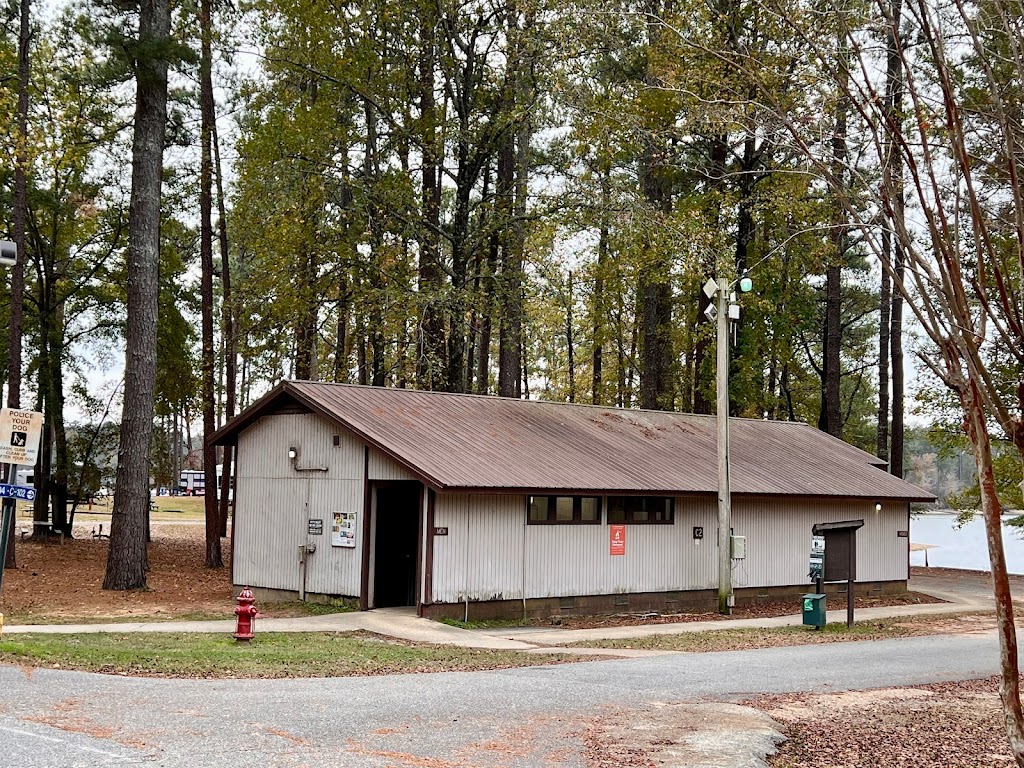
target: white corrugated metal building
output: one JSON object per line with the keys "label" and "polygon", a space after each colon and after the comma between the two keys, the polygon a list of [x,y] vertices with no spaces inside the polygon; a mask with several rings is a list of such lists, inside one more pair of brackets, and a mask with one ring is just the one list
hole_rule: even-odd
{"label": "white corrugated metal building", "polygon": [[[714,417],[312,382],[284,382],[210,438],[214,443],[237,445],[232,570],[233,583],[296,596],[356,597],[363,608],[411,604],[426,616],[482,617],[712,607],[717,585],[716,455]],[[737,603],[806,592],[813,524],[863,519],[857,538],[857,590],[885,592],[905,591],[909,565],[909,503],[933,496],[885,472],[878,459],[804,424],[732,419],[733,534],[745,537],[745,554],[732,560]]]}

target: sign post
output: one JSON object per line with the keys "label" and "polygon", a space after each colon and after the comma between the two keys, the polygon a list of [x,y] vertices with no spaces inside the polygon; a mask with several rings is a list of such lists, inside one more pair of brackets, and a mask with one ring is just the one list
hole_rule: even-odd
{"label": "sign post", "polygon": [[2,594],[3,577],[9,539],[14,523],[16,499],[31,500],[35,499],[35,489],[14,485],[18,465],[32,465],[36,463],[43,423],[43,413],[10,408],[0,409],[0,462],[8,465],[7,484],[0,485],[0,495],[3,499],[0,529],[0,594]]}
{"label": "sign post", "polygon": [[856,578],[856,531],[864,525],[864,520],[845,521],[815,524],[812,528],[812,535],[824,537],[823,579],[827,582],[847,581],[847,627],[851,626],[854,620],[854,590]]}

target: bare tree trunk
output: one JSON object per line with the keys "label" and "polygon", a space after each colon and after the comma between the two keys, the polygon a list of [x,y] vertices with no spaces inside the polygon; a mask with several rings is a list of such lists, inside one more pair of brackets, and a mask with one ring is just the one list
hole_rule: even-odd
{"label": "bare tree trunk", "polygon": [[569,390],[568,394],[569,402],[574,403],[576,399],[575,386],[575,363],[573,317],[574,294],[573,289],[573,275],[571,269],[568,273],[566,305],[566,332],[567,352],[568,384]]}
{"label": "bare tree trunk", "polygon": [[173,443],[172,476],[172,488],[176,489],[180,489],[180,483],[182,463],[181,448],[182,438],[181,429],[180,404],[176,403],[172,417]]}
{"label": "bare tree trunk", "polygon": [[[891,292],[890,317],[891,382],[892,392],[891,401],[892,415],[890,439],[891,443],[887,455],[891,474],[900,477],[904,474],[904,391],[905,387],[902,338],[903,314],[903,295],[898,289]],[[902,17],[902,0],[890,0],[890,23],[887,30],[887,73],[885,110],[890,120],[897,124],[903,109],[903,62],[897,35]],[[904,208],[903,156],[899,148],[894,148],[892,138],[887,132],[887,155],[883,181],[891,192],[892,231],[905,231]],[[899,237],[891,237],[891,254],[895,285],[902,285],[904,276],[904,251]]]}
{"label": "bare tree trunk", "polygon": [[[654,263],[640,270],[638,292],[641,323],[641,408],[670,410],[674,399],[671,368],[674,358],[671,330],[672,318],[670,268],[665,257],[658,254]],[[658,214],[667,214],[672,208],[672,188],[668,173],[669,160],[659,124],[647,128],[640,165],[640,185],[645,200],[652,211]],[[659,44],[663,33],[662,24],[657,20],[661,12],[660,3],[652,1],[648,3],[647,46],[653,51]],[[663,86],[652,67],[645,74],[645,86],[653,89]]]}
{"label": "bare tree trunk", "polygon": [[965,417],[965,424],[976,461],[992,578],[995,601],[1000,654],[999,692],[1004,716],[1004,724],[1011,749],[1018,765],[1024,766],[1024,711],[1021,703],[1018,652],[1013,606],[1002,538],[1001,506],[999,500],[984,405],[976,383],[972,380],[961,390],[960,397]]}
{"label": "bare tree trunk", "polygon": [[423,137],[421,200],[423,223],[419,260],[418,283],[418,294],[421,301],[417,359],[417,380],[419,388],[429,390],[445,390],[445,341],[441,308],[442,270],[439,240],[441,195],[440,166],[443,159],[437,138],[437,124],[438,120],[435,92],[435,64],[436,54],[435,29],[437,21],[434,4],[426,2],[420,10],[419,103]]}
{"label": "bare tree trunk", "polygon": [[214,99],[212,89],[212,57],[211,0],[200,0],[201,53],[200,71],[201,139],[200,196],[201,318],[202,354],[202,391],[204,431],[203,438],[204,504],[206,520],[206,544],[205,567],[220,569],[223,565],[220,537],[220,511],[217,499],[216,464],[216,449],[209,439],[216,429],[215,419],[213,289],[212,174],[212,147],[214,112]]}
{"label": "bare tree trunk", "polygon": [[334,368],[334,382],[347,383],[349,374],[348,369],[348,336],[349,294],[347,278],[342,277],[339,286],[339,298],[337,304],[337,314]]}
{"label": "bare tree trunk", "polygon": [[[15,151],[13,236],[16,247],[16,263],[11,269],[7,408],[20,408],[22,351],[23,303],[27,212],[27,133],[28,119],[30,62],[29,49],[31,43],[30,18],[30,0],[21,0],[19,14],[20,18],[18,52],[18,93],[17,112],[18,140]],[[0,567],[16,569],[15,530],[16,503],[12,498],[3,502],[5,513],[10,518],[5,560]]]}
{"label": "bare tree trunk", "polygon": [[[888,460],[889,448],[889,350],[891,297],[891,283],[888,271],[882,270],[880,289],[878,387],[878,405],[876,435],[876,455],[880,458]],[[891,235],[887,230],[882,237],[883,260],[888,261],[891,257]]]}
{"label": "bare tree trunk", "polygon": [[33,504],[33,525],[31,535],[32,539],[42,539],[49,535],[51,482],[52,476],[52,425],[46,413],[50,400],[49,390],[51,385],[50,348],[51,337],[50,326],[56,319],[50,300],[48,268],[37,266],[37,301],[39,309],[38,327],[39,337],[37,365],[37,409],[44,413],[42,433],[42,442],[34,470],[35,485],[37,494]]}
{"label": "bare tree trunk", "polygon": [[488,254],[485,267],[486,272],[482,284],[483,303],[484,307],[481,314],[480,324],[479,352],[477,361],[476,382],[476,393],[482,395],[488,394],[490,386],[492,331],[493,327],[492,318],[495,306],[495,274],[497,267],[500,249],[500,243],[497,233],[493,233],[488,240]]}
{"label": "bare tree trunk", "polygon": [[357,383],[361,385],[365,385],[369,383],[368,376],[367,353],[367,340],[365,330],[365,322],[361,312],[357,310],[355,325],[355,330],[357,349]]}
{"label": "bare tree trunk", "polygon": [[[235,310],[231,282],[231,272],[223,178],[215,114],[211,124],[217,194],[219,239],[221,259],[222,293],[222,335],[225,359],[225,417],[228,422],[235,416],[237,395],[237,362],[238,346],[235,329]],[[221,537],[226,537],[233,472],[233,448],[226,445],[223,449],[223,467],[219,517]]]}
{"label": "bare tree trunk", "polygon": [[524,242],[519,239],[519,229],[510,221],[514,216],[515,147],[511,135],[502,148],[499,158],[496,189],[499,203],[504,213],[504,226],[506,233],[503,239],[503,249],[499,296],[499,370],[498,393],[500,397],[520,397],[524,392],[519,375],[524,366],[523,345],[523,309],[522,302]]}
{"label": "bare tree trunk", "polygon": [[137,91],[134,128],[127,281],[127,334],[124,401],[122,414],[115,497],[112,515],[110,544],[104,584],[105,589],[141,589],[146,587],[146,558],[145,527],[149,502],[149,461],[153,419],[156,364],[158,273],[160,238],[160,209],[167,94],[167,42],[170,32],[169,0],[141,0],[139,7],[139,49],[151,52],[137,61]]}
{"label": "bare tree trunk", "polygon": [[[904,473],[904,398],[905,382],[903,356],[902,333],[903,298],[899,291],[894,290],[892,294],[891,309],[891,359],[892,413],[889,461],[890,473],[901,478]],[[898,284],[903,282],[904,274],[903,248],[898,243],[894,243],[894,282]]]}
{"label": "bare tree trunk", "polygon": [[[67,536],[71,535],[67,512],[69,467],[68,450],[64,416],[64,406],[65,402],[63,369],[64,333],[64,312],[62,306],[56,306],[50,329],[50,354],[48,358],[49,373],[48,402],[46,408],[52,431],[54,456],[53,473],[50,491],[52,503],[53,532],[60,532]],[[56,284],[53,288],[55,304],[56,304]]]}
{"label": "bare tree trunk", "polygon": [[[633,316],[633,320],[630,331],[630,344],[629,353],[627,359],[627,367],[625,395],[622,407],[631,408],[633,403],[635,390],[635,378],[636,370],[635,361],[637,357],[640,320],[639,317],[639,306],[636,307]],[[639,304],[638,297],[635,297],[637,305]]]}
{"label": "bare tree trunk", "polygon": [[591,403],[600,405],[604,402],[603,379],[603,348],[605,341],[607,318],[605,291],[605,272],[608,263],[610,233],[605,216],[609,203],[610,163],[601,173],[601,212],[602,217],[599,233],[596,271],[594,279],[592,303],[592,316],[593,334]]}
{"label": "bare tree trunk", "polygon": [[[842,285],[842,266],[846,258],[847,240],[846,218],[842,200],[836,200],[832,227],[830,231],[831,249],[831,260],[826,273],[826,286],[822,395],[819,428],[837,437],[842,437],[843,428],[841,405]],[[837,43],[839,85],[832,142],[833,172],[838,184],[844,184],[847,161],[847,128],[848,110],[846,91],[848,72],[848,57],[847,31],[841,23]]]}

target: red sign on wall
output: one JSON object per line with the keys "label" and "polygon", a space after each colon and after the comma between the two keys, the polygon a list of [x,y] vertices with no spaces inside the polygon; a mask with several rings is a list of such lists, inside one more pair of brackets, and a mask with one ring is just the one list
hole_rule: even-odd
{"label": "red sign on wall", "polygon": [[626,537],[626,526],[621,524],[609,525],[610,535],[610,556],[625,555]]}

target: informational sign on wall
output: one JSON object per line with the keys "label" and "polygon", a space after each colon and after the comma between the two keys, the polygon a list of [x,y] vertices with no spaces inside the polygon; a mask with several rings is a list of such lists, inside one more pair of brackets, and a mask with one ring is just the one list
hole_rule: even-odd
{"label": "informational sign on wall", "polygon": [[355,512],[343,512],[337,511],[333,513],[332,537],[331,545],[336,547],[353,548],[356,546],[356,520],[357,516]]}
{"label": "informational sign on wall", "polygon": [[308,519],[308,535],[322,535],[324,526],[322,519]]}
{"label": "informational sign on wall", "polygon": [[609,526],[610,536],[610,555],[613,556],[625,555],[626,539],[626,526],[622,524],[614,524]]}
{"label": "informational sign on wall", "polygon": [[0,463],[23,465],[32,465],[36,463],[43,421],[43,414],[38,412],[6,408],[0,411]]}

